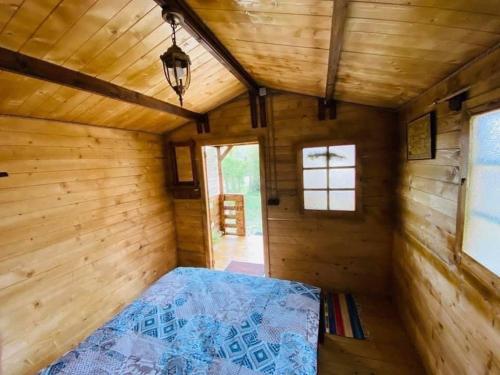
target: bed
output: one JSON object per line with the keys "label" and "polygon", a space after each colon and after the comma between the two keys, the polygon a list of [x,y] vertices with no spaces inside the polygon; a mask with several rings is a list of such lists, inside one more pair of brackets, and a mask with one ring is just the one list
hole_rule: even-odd
{"label": "bed", "polygon": [[317,373],[317,352],[320,306],[320,289],[303,283],[195,268],[180,267],[163,276],[137,299],[111,320],[50,366],[40,371],[40,375],[69,374],[164,374],[173,375],[196,374],[236,374],[240,375],[269,374],[311,375]]}

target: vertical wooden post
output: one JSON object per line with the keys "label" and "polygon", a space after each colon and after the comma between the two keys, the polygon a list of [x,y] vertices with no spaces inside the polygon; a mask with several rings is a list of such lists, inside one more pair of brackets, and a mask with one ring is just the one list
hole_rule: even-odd
{"label": "vertical wooden post", "polygon": [[259,101],[260,121],[260,126],[263,128],[267,127],[267,115],[266,100],[266,96],[259,96]]}
{"label": "vertical wooden post", "polygon": [[209,133],[210,132],[210,128],[209,119],[208,113],[207,113],[203,115],[203,130],[205,133]]}
{"label": "vertical wooden post", "polygon": [[198,134],[202,134],[203,132],[203,126],[201,122],[199,121],[197,121],[196,124],[197,132]]}
{"label": "vertical wooden post", "polygon": [[336,119],[337,113],[337,104],[335,100],[334,99],[330,99],[327,104],[329,109],[329,119]]}
{"label": "vertical wooden post", "polygon": [[318,98],[318,120],[321,121],[325,120],[326,118],[326,106],[325,102],[326,100],[322,98]]}
{"label": "vertical wooden post", "polygon": [[219,190],[219,229],[222,233],[224,230],[224,222],[223,224],[224,218],[224,183],[222,169],[222,165],[221,146],[216,146],[217,154],[217,168],[218,172]]}
{"label": "vertical wooden post", "polygon": [[336,110],[336,106],[337,104],[335,100],[331,99],[318,98],[318,120],[322,121],[327,119],[327,111],[328,113],[328,118],[331,119],[336,119],[337,112]]}
{"label": "vertical wooden post", "polygon": [[222,160],[223,158],[221,154],[221,146],[217,146],[217,164],[219,183],[219,192],[222,196],[224,193],[224,183],[222,169]]}
{"label": "vertical wooden post", "polygon": [[257,98],[255,94],[251,92],[249,92],[250,111],[251,113],[251,124],[252,128],[258,128],[258,113],[257,102]]}
{"label": "vertical wooden post", "polygon": [[209,133],[210,131],[209,119],[208,114],[204,114],[197,120],[196,124],[197,128],[197,132],[198,134]]}

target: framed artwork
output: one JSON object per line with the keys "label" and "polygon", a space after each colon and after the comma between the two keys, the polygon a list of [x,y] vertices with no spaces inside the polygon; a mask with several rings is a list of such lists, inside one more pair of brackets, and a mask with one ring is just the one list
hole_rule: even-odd
{"label": "framed artwork", "polygon": [[435,112],[433,111],[417,119],[412,121],[407,124],[407,160],[416,160],[433,159],[435,156],[436,127]]}

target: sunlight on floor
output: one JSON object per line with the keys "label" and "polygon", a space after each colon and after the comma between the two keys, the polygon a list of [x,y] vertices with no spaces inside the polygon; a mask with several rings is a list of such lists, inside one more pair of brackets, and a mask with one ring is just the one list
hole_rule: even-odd
{"label": "sunlight on floor", "polygon": [[223,236],[213,244],[213,252],[215,263],[214,269],[219,270],[225,270],[228,265],[233,261],[245,262],[263,264],[264,262],[263,237],[258,235],[244,236],[238,236],[227,235]]}

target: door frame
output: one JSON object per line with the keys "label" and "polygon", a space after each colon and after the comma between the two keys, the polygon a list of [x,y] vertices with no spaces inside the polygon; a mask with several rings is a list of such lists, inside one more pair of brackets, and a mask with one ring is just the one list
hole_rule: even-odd
{"label": "door frame", "polygon": [[204,246],[206,257],[206,264],[207,268],[213,269],[214,265],[214,261],[212,243],[210,213],[210,203],[208,198],[209,192],[208,193],[206,162],[203,147],[208,146],[226,146],[230,145],[235,146],[242,145],[257,144],[259,147],[259,162],[261,203],[262,219],[264,262],[265,277],[269,277],[270,273],[269,256],[268,215],[267,208],[267,186],[266,181],[265,138],[262,136],[240,136],[236,137],[226,137],[215,140],[205,139],[207,140],[199,140],[197,150],[201,164],[202,178],[200,182],[200,186],[202,194],[203,220],[204,242]]}

